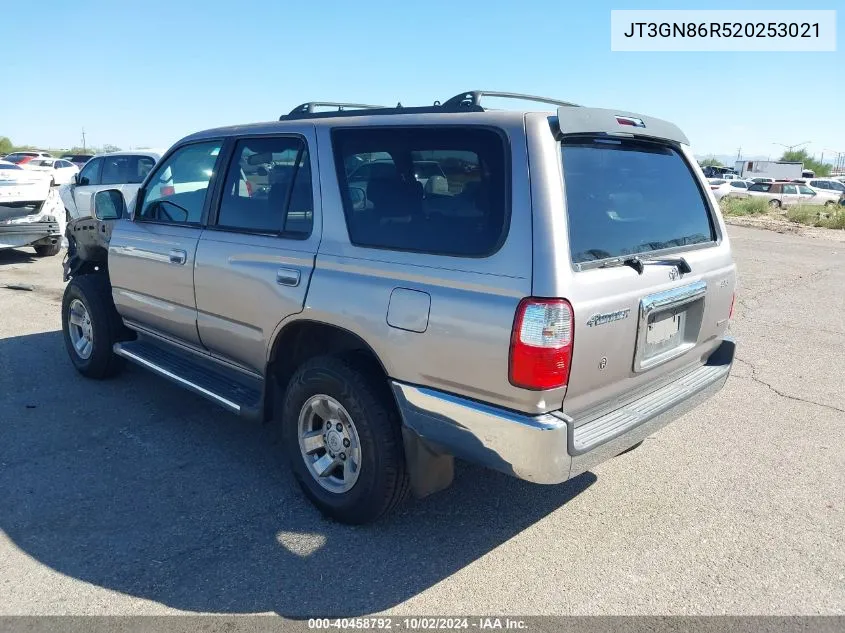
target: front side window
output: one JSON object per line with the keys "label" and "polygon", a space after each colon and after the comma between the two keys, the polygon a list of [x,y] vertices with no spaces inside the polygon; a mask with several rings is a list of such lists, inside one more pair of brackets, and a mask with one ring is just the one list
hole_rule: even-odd
{"label": "front side window", "polygon": [[716,241],[716,236],[706,199],[693,172],[681,154],[671,147],[655,143],[594,138],[566,140],[562,142],[562,160],[569,220],[570,244],[573,262],[579,263]]}
{"label": "front side window", "polygon": [[816,196],[816,192],[812,189],[806,186],[802,185],[798,187],[800,193],[804,195],[812,196]]}
{"label": "front side window", "polygon": [[147,185],[141,210],[137,217],[142,220],[182,224],[195,224],[201,222],[203,209],[210,182],[215,173],[217,161],[222,145],[222,141],[212,141],[183,146],[170,155],[157,169]]}
{"label": "front side window", "polygon": [[508,176],[505,146],[502,137],[493,130],[469,127],[426,127],[422,128],[342,129],[334,130],[332,137],[336,163],[350,239],[355,245],[454,256],[476,257],[490,255],[496,250],[506,230],[508,218],[507,188]]}
{"label": "front side window", "polygon": [[270,137],[239,140],[227,171],[217,222],[217,227],[302,238],[310,236],[313,223],[313,203],[310,162],[305,142],[297,137]]}
{"label": "front side window", "polygon": [[829,189],[840,192],[845,192],[845,184],[835,181],[829,181],[828,183]]}
{"label": "front side window", "polygon": [[99,173],[103,160],[101,157],[90,161],[84,166],[78,177],[77,181],[80,186],[91,185],[100,185],[100,180]]}

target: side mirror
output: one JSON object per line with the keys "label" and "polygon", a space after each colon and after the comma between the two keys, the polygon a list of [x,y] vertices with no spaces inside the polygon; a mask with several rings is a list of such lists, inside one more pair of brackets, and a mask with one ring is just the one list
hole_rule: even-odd
{"label": "side mirror", "polygon": [[99,220],[114,220],[123,217],[125,213],[125,201],[121,192],[116,189],[110,189],[97,192],[94,198],[94,216]]}

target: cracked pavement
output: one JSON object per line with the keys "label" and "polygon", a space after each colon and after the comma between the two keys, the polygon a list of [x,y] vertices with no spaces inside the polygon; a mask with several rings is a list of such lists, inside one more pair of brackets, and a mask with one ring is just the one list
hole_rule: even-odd
{"label": "cracked pavement", "polygon": [[[739,357],[726,387],[714,398],[648,439],[643,446],[561,486],[536,486],[461,464],[454,487],[423,502],[410,502],[386,522],[352,529],[322,520],[292,483],[272,430],[245,423],[206,402],[134,367],[115,380],[95,383],[78,377],[67,360],[59,331],[60,257],[37,260],[18,250],[0,254],[0,614],[276,613],[289,616],[384,612],[402,614],[845,614],[845,243],[731,226],[740,284],[732,330],[739,342]],[[33,292],[5,289],[5,283],[33,284]]]}

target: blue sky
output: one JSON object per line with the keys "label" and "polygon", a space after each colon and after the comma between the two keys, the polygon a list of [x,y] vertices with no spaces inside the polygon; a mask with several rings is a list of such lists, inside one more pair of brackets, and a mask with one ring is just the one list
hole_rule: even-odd
{"label": "blue sky", "polygon": [[[685,130],[697,154],[734,154],[741,145],[744,155],[778,155],[782,149],[772,143],[792,144],[810,140],[810,153],[845,151],[845,56],[842,41],[836,53],[656,53],[610,52],[610,9],[726,8],[796,9],[803,3],[773,1],[765,2],[604,2],[427,0],[423,2],[354,1],[292,2],[287,0],[189,1],[148,0],[134,3],[78,0],[71,2],[13,2],[4,6],[3,98],[0,102],[0,133],[17,142],[57,148],[79,144],[83,125],[90,145],[166,147],[186,134],[212,126],[274,119],[298,103],[315,99],[381,103],[426,104],[468,89],[481,88],[547,95],[594,106],[626,109],[672,120]],[[841,2],[820,0],[805,9],[837,9]],[[843,33],[843,11],[838,12],[837,31]]]}

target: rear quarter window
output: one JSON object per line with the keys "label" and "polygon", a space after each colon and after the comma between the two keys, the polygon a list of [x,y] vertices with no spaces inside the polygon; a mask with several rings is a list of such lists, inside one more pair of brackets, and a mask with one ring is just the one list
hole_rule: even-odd
{"label": "rear quarter window", "polygon": [[656,143],[622,140],[596,139],[567,139],[562,142],[561,149],[569,221],[570,245],[573,262],[577,264],[591,261],[714,242],[716,237],[712,216],[701,186],[683,156],[674,148]]}
{"label": "rear quarter window", "polygon": [[490,128],[453,126],[443,127],[426,126],[403,128],[342,128],[332,131],[332,141],[350,241],[357,246],[465,257],[481,257],[490,255],[498,249],[507,230],[509,165],[504,135]]}

